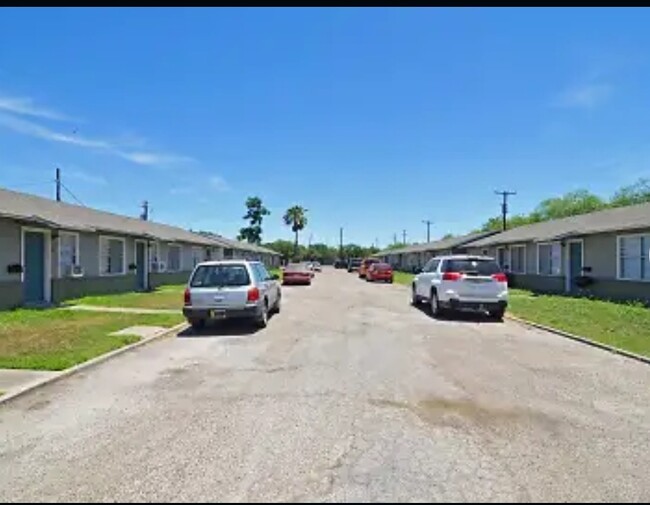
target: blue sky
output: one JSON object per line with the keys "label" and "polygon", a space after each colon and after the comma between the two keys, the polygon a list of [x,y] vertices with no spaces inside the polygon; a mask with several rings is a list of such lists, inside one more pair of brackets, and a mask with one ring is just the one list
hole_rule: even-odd
{"label": "blue sky", "polygon": [[210,229],[233,237],[241,226],[246,196],[258,194],[272,211],[265,223],[265,240],[292,237],[280,220],[284,210],[295,203],[308,207],[310,223],[302,238],[337,244],[339,226],[345,227],[345,241],[386,245],[405,228],[408,241],[426,238],[424,219],[433,219],[432,236],[469,231],[499,212],[499,199],[492,191],[503,188],[519,192],[511,201],[511,212],[528,212],[541,199],[582,187],[603,195],[650,173],[650,61],[650,12],[642,9],[277,9],[3,9],[0,18],[0,186],[52,197],[54,168],[61,166],[65,185],[86,205],[135,216],[143,199],[151,201],[153,219],[196,229]]}

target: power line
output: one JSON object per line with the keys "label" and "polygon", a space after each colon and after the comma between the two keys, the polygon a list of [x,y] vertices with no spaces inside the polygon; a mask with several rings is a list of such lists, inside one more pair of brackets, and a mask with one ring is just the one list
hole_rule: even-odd
{"label": "power line", "polygon": [[507,227],[507,215],[508,211],[507,202],[508,196],[516,195],[516,192],[512,191],[505,190],[503,191],[495,191],[495,194],[503,196],[502,209],[502,230],[505,231]]}
{"label": "power line", "polygon": [[86,206],[67,188],[63,182],[60,182],[61,187],[80,205],[82,206]]}

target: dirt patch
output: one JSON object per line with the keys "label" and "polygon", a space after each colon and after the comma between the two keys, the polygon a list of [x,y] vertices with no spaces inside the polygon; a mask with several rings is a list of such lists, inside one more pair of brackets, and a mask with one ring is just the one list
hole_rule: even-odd
{"label": "dirt patch", "polygon": [[412,404],[405,402],[381,399],[370,399],[369,403],[375,406],[402,409],[411,412],[427,423],[442,426],[454,427],[458,428],[468,424],[492,427],[519,425],[542,425],[554,432],[558,424],[557,420],[541,412],[519,408],[508,408],[482,405],[470,399],[429,398]]}

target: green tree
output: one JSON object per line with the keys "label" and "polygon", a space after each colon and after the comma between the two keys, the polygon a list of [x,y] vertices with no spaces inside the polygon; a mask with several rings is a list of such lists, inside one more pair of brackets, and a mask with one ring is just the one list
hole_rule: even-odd
{"label": "green tree", "polygon": [[616,192],[610,201],[610,206],[617,207],[650,202],[650,179],[646,178],[640,178],[638,181],[631,185],[623,187]]}
{"label": "green tree", "polygon": [[264,246],[268,248],[277,252],[282,255],[283,259],[288,260],[292,255],[294,251],[294,245],[292,241],[279,239],[278,240],[264,244]]}
{"label": "green tree", "polygon": [[294,205],[287,210],[283,216],[283,220],[286,225],[290,226],[295,235],[294,250],[294,256],[298,257],[298,235],[300,231],[304,229],[308,221],[306,215],[307,209],[303,208],[302,206]]}
{"label": "green tree", "polygon": [[250,243],[259,244],[261,243],[262,235],[262,223],[264,216],[270,215],[270,211],[263,205],[262,201],[258,196],[246,198],[247,214],[242,218],[249,221],[249,226],[240,229],[238,240],[245,240]]}
{"label": "green tree", "polygon": [[539,214],[541,221],[556,219],[593,212],[604,208],[608,205],[603,199],[583,189],[567,193],[560,197],[543,200],[536,208],[532,214]]}

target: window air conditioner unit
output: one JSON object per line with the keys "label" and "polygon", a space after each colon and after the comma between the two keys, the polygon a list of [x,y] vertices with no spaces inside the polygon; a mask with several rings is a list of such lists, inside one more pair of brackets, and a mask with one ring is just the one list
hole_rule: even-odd
{"label": "window air conditioner unit", "polygon": [[84,270],[82,266],[78,265],[71,265],[69,268],[69,274],[67,274],[71,277],[77,278],[85,276],[84,275]]}
{"label": "window air conditioner unit", "polygon": [[161,261],[162,262],[158,262],[157,267],[157,272],[161,273],[166,272],[166,263]]}

